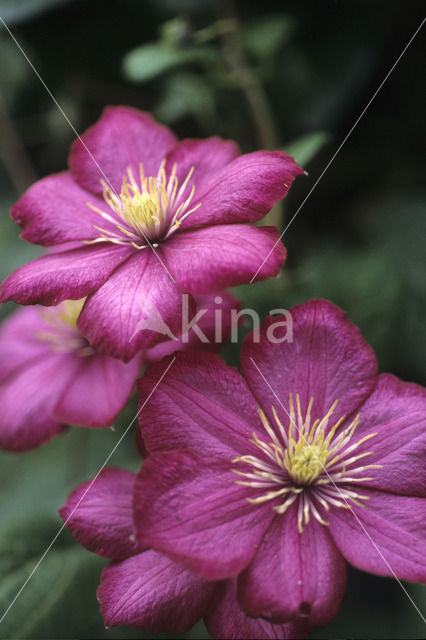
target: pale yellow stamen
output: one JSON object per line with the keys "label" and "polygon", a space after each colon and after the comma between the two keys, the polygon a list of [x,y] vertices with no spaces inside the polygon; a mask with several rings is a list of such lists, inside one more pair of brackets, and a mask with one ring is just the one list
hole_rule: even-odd
{"label": "pale yellow stamen", "polygon": [[[99,226],[95,226],[101,237],[85,242],[89,244],[106,241],[124,245],[130,244],[137,249],[143,249],[150,245],[157,247],[159,240],[164,240],[177,230],[185,218],[198,209],[201,202],[190,208],[190,204],[195,192],[195,185],[193,185],[186,199],[182,200],[186,189],[194,171],[193,166],[180,186],[176,175],[177,165],[173,166],[169,177],[166,176],[164,159],[156,176],[145,176],[143,165],[140,162],[138,181],[135,177],[131,168],[127,168],[127,176],[123,176],[123,181],[120,193],[115,192],[105,181],[101,181],[104,200],[115,215],[108,214],[90,203],[86,204],[121,233],[119,234],[113,229],[109,230]],[[124,225],[119,222],[120,218]]]}
{"label": "pale yellow stamen", "polygon": [[52,350],[65,353],[70,352],[74,352],[82,356],[92,355],[94,351],[80,333],[77,328],[77,322],[86,299],[86,297],[78,300],[65,300],[56,307],[40,310],[40,315],[46,324],[46,330],[37,332],[37,338],[42,341],[49,343]]}
{"label": "pale yellow stamen", "polygon": [[355,453],[359,446],[377,434],[370,433],[350,444],[360,420],[359,414],[338,434],[339,429],[346,417],[342,416],[329,428],[328,426],[338,404],[337,399],[332,405],[322,419],[317,419],[312,424],[311,413],[314,400],[311,396],[304,418],[302,411],[300,396],[296,394],[296,404],[291,393],[289,400],[289,422],[287,431],[278,417],[276,409],[271,407],[276,426],[271,426],[263,410],[259,408],[258,412],[263,427],[270,441],[262,441],[255,432],[250,442],[260,450],[262,456],[246,455],[235,458],[232,463],[244,463],[251,466],[251,472],[243,472],[240,468],[231,470],[243,478],[235,482],[244,486],[266,490],[261,496],[246,498],[251,504],[261,504],[270,500],[282,499],[281,504],[274,504],[273,509],[279,514],[283,514],[298,498],[297,517],[298,528],[301,533],[312,515],[322,525],[328,524],[319,512],[318,507],[328,511],[331,505],[338,507],[350,509],[351,503],[361,507],[368,497],[348,488],[348,484],[368,482],[374,478],[364,474],[366,470],[379,469],[382,465],[372,464],[353,466],[374,452]]}
{"label": "pale yellow stamen", "polygon": [[58,312],[57,314],[61,321],[73,328],[77,328],[77,321],[86,300],[85,296],[84,298],[77,300],[66,300],[61,303],[58,307]]}

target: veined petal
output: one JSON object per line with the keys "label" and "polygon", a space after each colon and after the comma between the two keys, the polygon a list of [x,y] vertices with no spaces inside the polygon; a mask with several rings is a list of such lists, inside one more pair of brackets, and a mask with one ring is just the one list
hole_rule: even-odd
{"label": "veined petal", "polygon": [[46,355],[50,350],[49,345],[38,338],[39,333],[46,330],[46,325],[40,313],[42,307],[34,306],[17,309],[2,322],[0,333],[0,383],[4,380],[11,374],[16,371],[22,366],[28,365],[32,361]]}
{"label": "veined petal", "polygon": [[38,357],[20,368],[0,384],[0,447],[10,451],[25,451],[38,447],[63,431],[65,426],[53,416],[53,408],[69,379],[74,374],[75,358],[71,355],[47,353],[43,358]]}
{"label": "veined petal", "polygon": [[239,156],[223,167],[221,171],[212,173],[210,180],[204,179],[200,188],[194,178],[195,190],[194,206],[201,201],[201,207],[185,219],[181,228],[187,228],[195,225],[252,222],[259,220],[265,216],[276,202],[284,198],[287,194],[295,177],[305,172],[295,162],[291,156],[281,151],[258,151]]}
{"label": "veined petal", "polygon": [[132,391],[139,373],[141,362],[141,354],[134,357],[130,362],[126,363],[111,357],[95,354],[90,356],[80,357],[75,373],[56,404],[54,410],[54,414],[59,420],[68,424],[92,427],[103,427],[111,425],[119,412],[123,409]]}
{"label": "veined petal", "polygon": [[234,224],[236,225],[219,225],[184,231],[171,236],[163,247],[170,270],[183,290],[193,293],[204,293],[248,282],[261,266],[255,280],[260,280],[277,275],[285,259],[286,251],[279,238],[277,230],[273,227],[256,227]]}
{"label": "veined petal", "polygon": [[[103,201],[80,187],[73,179],[69,172],[64,172],[41,179],[31,186],[15,205],[11,209],[11,218],[22,227],[21,237],[30,242],[47,246],[73,241],[89,240],[98,237],[99,233],[94,227],[100,224],[101,218],[88,204],[101,209],[105,206]],[[114,229],[107,221],[102,220],[102,227]]]}
{"label": "veined petal", "polygon": [[143,163],[145,175],[156,176],[163,158],[176,142],[175,136],[168,128],[156,122],[149,114],[130,107],[114,106],[105,108],[100,119],[73,143],[69,159],[70,170],[77,183],[82,187],[93,193],[101,195],[103,190],[101,180],[106,181],[115,191],[120,192],[123,180],[123,176],[127,175],[127,170],[130,166],[135,176],[139,174],[139,164]]}
{"label": "veined petal", "polygon": [[213,638],[221,638],[225,640],[301,640],[307,637],[309,630],[308,624],[303,619],[282,624],[273,624],[260,617],[256,618],[250,617],[241,610],[237,600],[237,579],[233,578],[218,584],[215,589],[210,604],[204,618],[207,629]]}
{"label": "veined petal", "polygon": [[359,438],[369,433],[376,433],[373,439],[363,442],[357,450],[357,456],[370,451],[366,464],[377,464],[382,466],[371,473],[372,479],[365,484],[372,487],[397,494],[426,497],[426,390],[418,385],[401,381],[391,374],[383,374],[378,377],[377,385],[371,395],[360,409],[361,419],[358,428]]}
{"label": "veined petal", "polygon": [[216,580],[237,575],[251,560],[260,541],[274,514],[270,506],[249,504],[246,499],[249,494],[246,488],[235,484],[234,476],[229,469],[229,463],[201,457],[189,452],[169,452],[150,455],[143,465],[135,485],[135,521],[139,537],[144,543],[178,560],[182,560],[186,566],[207,579]]}
{"label": "veined petal", "polygon": [[[81,331],[98,351],[127,361],[131,359],[139,349],[145,348],[181,331],[181,318],[182,296],[165,269],[151,249],[134,253],[130,259],[113,273],[109,279],[87,300],[79,317],[78,326]],[[189,306],[189,317],[192,318],[196,306],[190,295],[187,299]]]}
{"label": "veined petal", "polygon": [[313,520],[300,533],[297,524],[297,505],[292,505],[286,513],[275,518],[265,535],[252,562],[239,578],[238,587],[240,605],[249,615],[266,617],[274,621],[298,620],[307,622],[312,625],[325,625],[337,614],[346,584],[346,563],[334,543],[326,527]]}
{"label": "veined petal", "polygon": [[138,553],[146,547],[136,540],[133,519],[133,493],[135,474],[118,468],[106,468],[93,480],[87,481],[72,491],[66,503],[59,512],[67,527],[79,543],[91,551],[101,556],[114,559],[122,559]]}
{"label": "veined petal", "polygon": [[194,297],[196,308],[196,314],[204,313],[196,323],[203,335],[207,338],[208,342],[203,342],[193,328],[183,338],[182,334],[178,340],[166,340],[148,349],[146,356],[147,362],[155,362],[168,355],[180,350],[191,351],[218,351],[230,336],[232,325],[232,310],[238,311],[241,306],[240,300],[224,290],[216,293],[206,294],[199,294]]}
{"label": "veined petal", "polygon": [[362,493],[370,498],[365,503],[365,508],[354,507],[352,512],[341,509],[332,509],[327,515],[331,535],[346,560],[358,568],[378,575],[387,576],[413,581],[426,582],[426,499],[421,498],[401,496],[363,488]]}
{"label": "veined petal", "polygon": [[90,246],[49,254],[41,257],[16,269],[1,285],[0,301],[4,302],[12,300],[21,304],[34,304],[55,305],[66,299],[80,299],[97,289],[108,277],[116,267],[127,259],[133,252],[133,248],[104,244],[106,245]]}
{"label": "veined petal", "polygon": [[203,580],[188,570],[184,566],[153,550],[147,550],[121,562],[111,564],[104,569],[97,594],[106,626],[127,625],[134,626],[146,631],[154,632],[185,633],[200,619],[211,596],[214,585]]}
{"label": "veined petal", "polygon": [[208,186],[216,183],[216,176],[221,175],[225,167],[240,154],[238,147],[235,142],[217,137],[212,137],[205,139],[186,139],[176,144],[167,154],[166,170],[169,175],[174,169],[181,185],[192,168],[193,170],[190,182],[195,185],[195,196],[198,201],[198,195],[205,192]]}
{"label": "veined petal", "polygon": [[205,451],[210,457],[221,457],[231,465],[232,458],[249,450],[253,431],[261,427],[256,404],[244,380],[237,370],[228,366],[218,355],[203,353],[179,353],[175,354],[176,358],[169,373],[163,378],[161,384],[152,392],[170,362],[170,358],[149,366],[143,377],[139,380],[139,395],[141,405],[149,398],[139,417],[143,438],[149,451],[187,449],[196,452]]}
{"label": "veined petal", "polygon": [[376,382],[377,364],[374,352],[364,339],[359,329],[348,319],[343,311],[328,301],[317,299],[294,307],[290,310],[291,322],[284,316],[269,316],[262,323],[258,342],[254,333],[249,334],[243,342],[241,353],[241,368],[250,388],[267,415],[274,422],[270,407],[274,406],[283,425],[289,424],[289,396],[299,394],[302,413],[304,417],[311,397],[315,398],[312,405],[312,421],[323,418],[337,399],[336,419],[344,414],[350,415],[372,391]]}

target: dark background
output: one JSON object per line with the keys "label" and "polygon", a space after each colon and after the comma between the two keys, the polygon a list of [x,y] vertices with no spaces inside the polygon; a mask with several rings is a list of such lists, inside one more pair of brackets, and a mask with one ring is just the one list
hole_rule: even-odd
{"label": "dark background", "polygon": [[[298,179],[282,209],[272,212],[272,222],[287,225],[423,19],[424,2],[340,1],[302,1],[118,0],[0,0],[1,15],[79,134],[95,121],[106,104],[127,104],[151,111],[181,137],[221,136],[235,138],[245,152],[261,147],[289,149],[310,174]],[[327,297],[345,309],[377,352],[380,369],[423,384],[426,379],[424,238],[425,234],[425,44],[423,27],[283,237],[290,256],[280,279],[237,288],[243,303],[264,315],[277,306],[288,308],[311,297]],[[56,513],[73,486],[94,475],[135,413],[134,401],[121,415],[115,432],[78,429],[28,455],[0,455],[0,490],[2,509],[0,532],[0,612],[7,607],[62,524]],[[5,29],[0,27],[0,277],[39,254],[39,249],[20,241],[18,228],[8,219],[8,208],[35,179],[65,168],[73,131]],[[1,635],[10,638],[135,638],[142,634],[125,628],[104,630],[94,594],[103,562],[79,547],[63,532],[3,622]],[[315,630],[314,637],[424,638],[422,620],[397,582],[350,570],[348,587],[339,615],[327,628]],[[130,433],[109,463],[137,470],[138,462]],[[404,585],[420,609],[426,596],[421,586]],[[223,349],[228,362],[237,364],[238,344]],[[186,637],[208,637],[200,625]],[[12,304],[0,307],[1,318],[12,310]]]}

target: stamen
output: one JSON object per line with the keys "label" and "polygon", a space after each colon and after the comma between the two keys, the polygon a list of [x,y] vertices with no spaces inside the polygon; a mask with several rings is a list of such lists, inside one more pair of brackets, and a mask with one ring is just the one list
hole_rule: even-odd
{"label": "stamen", "polygon": [[105,241],[120,245],[130,245],[137,249],[143,249],[150,245],[156,247],[155,241],[166,239],[179,228],[182,221],[201,206],[201,201],[190,209],[190,205],[195,193],[195,185],[192,186],[186,198],[182,200],[194,172],[194,167],[191,168],[180,186],[176,175],[177,165],[173,165],[171,174],[167,180],[165,165],[165,160],[163,160],[156,176],[146,176],[141,162],[139,166],[138,182],[131,167],[127,167],[127,175],[123,176],[120,193],[115,192],[105,181],[101,181],[104,201],[112,211],[114,215],[108,213],[90,203],[86,204],[111,225],[111,229],[107,229],[96,226],[93,227],[100,233],[100,237],[90,240],[83,241],[84,244],[93,244]]}
{"label": "stamen", "polygon": [[263,409],[259,408],[258,412],[267,440],[263,441],[255,432],[249,441],[257,448],[259,455],[243,455],[234,459],[233,463],[249,465],[251,470],[230,469],[244,479],[235,482],[263,493],[245,499],[252,504],[260,504],[283,497],[282,504],[271,506],[277,514],[284,514],[297,499],[297,525],[300,532],[309,524],[311,515],[320,524],[328,526],[319,509],[326,511],[333,507],[350,509],[352,504],[362,508],[369,497],[350,489],[354,485],[370,482],[374,479],[365,471],[373,469],[381,469],[382,465],[372,464],[360,465],[359,462],[374,452],[354,453],[363,443],[378,434],[368,433],[355,442],[351,442],[361,418],[359,414],[338,433],[345,420],[344,414],[328,429],[329,422],[338,404],[337,399],[321,419],[316,419],[311,425],[314,397],[310,398],[304,417],[300,395],[296,392],[294,404],[292,392],[289,396],[289,420],[287,428],[281,422],[274,407],[271,408],[275,423],[271,425]]}
{"label": "stamen", "polygon": [[77,321],[86,299],[85,297],[79,300],[65,300],[56,307],[40,310],[40,316],[46,324],[46,330],[37,332],[36,336],[39,340],[49,343],[52,350],[61,353],[76,353],[81,356],[93,355],[94,351],[77,329]]}

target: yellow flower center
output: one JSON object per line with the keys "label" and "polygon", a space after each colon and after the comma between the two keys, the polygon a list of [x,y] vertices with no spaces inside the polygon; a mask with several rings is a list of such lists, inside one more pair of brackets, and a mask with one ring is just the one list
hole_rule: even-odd
{"label": "yellow flower center", "polygon": [[86,297],[78,300],[66,300],[61,303],[57,308],[57,317],[64,323],[77,330],[77,321],[86,300]]}
{"label": "yellow flower center", "polygon": [[164,159],[156,176],[145,176],[143,165],[140,162],[138,179],[136,179],[131,168],[127,168],[127,175],[123,177],[123,181],[120,194],[113,190],[105,181],[101,181],[103,188],[103,197],[113,214],[105,212],[90,203],[86,204],[111,225],[109,229],[95,226],[96,230],[100,233],[100,237],[93,240],[85,241],[86,244],[108,241],[117,244],[125,245],[130,244],[137,249],[143,249],[150,245],[158,247],[158,241],[166,239],[177,229],[185,218],[201,206],[201,202],[191,208],[190,204],[195,192],[195,185],[189,190],[189,194],[185,193],[194,171],[193,166],[180,186],[176,175],[177,165],[175,165],[167,178]]}
{"label": "yellow flower center", "polygon": [[328,454],[326,449],[317,445],[312,445],[306,444],[300,439],[296,444],[293,452],[285,451],[285,466],[289,474],[296,483],[304,485],[312,483],[320,474],[325,464]]}
{"label": "yellow flower center", "polygon": [[85,297],[79,300],[65,300],[56,307],[52,307],[40,310],[40,314],[46,325],[46,330],[37,333],[37,338],[42,341],[48,343],[53,351],[63,353],[76,353],[81,356],[93,355],[94,351],[87,341],[79,332],[77,326],[78,318],[86,299]]}
{"label": "yellow flower center", "polygon": [[368,470],[381,468],[381,465],[359,463],[374,452],[368,451],[360,453],[356,451],[360,445],[377,434],[369,433],[354,442],[353,437],[360,420],[359,414],[345,428],[339,429],[346,418],[343,414],[330,428],[329,423],[338,403],[337,399],[322,419],[311,421],[311,411],[314,399],[310,400],[304,417],[302,412],[299,394],[296,394],[296,411],[293,402],[293,394],[289,395],[288,429],[282,424],[273,406],[271,410],[276,424],[271,426],[263,410],[259,407],[258,411],[267,439],[262,441],[254,431],[251,442],[259,451],[259,455],[242,455],[231,461],[239,467],[230,469],[242,478],[235,483],[252,488],[256,493],[261,490],[260,494],[245,499],[254,505],[273,500],[272,508],[279,514],[284,514],[293,503],[297,503],[297,519],[299,532],[309,523],[310,515],[323,525],[328,525],[320,511],[328,511],[331,506],[336,507],[351,508],[350,503],[360,506],[368,498],[357,491],[355,485],[370,481],[374,478],[363,474]]}

